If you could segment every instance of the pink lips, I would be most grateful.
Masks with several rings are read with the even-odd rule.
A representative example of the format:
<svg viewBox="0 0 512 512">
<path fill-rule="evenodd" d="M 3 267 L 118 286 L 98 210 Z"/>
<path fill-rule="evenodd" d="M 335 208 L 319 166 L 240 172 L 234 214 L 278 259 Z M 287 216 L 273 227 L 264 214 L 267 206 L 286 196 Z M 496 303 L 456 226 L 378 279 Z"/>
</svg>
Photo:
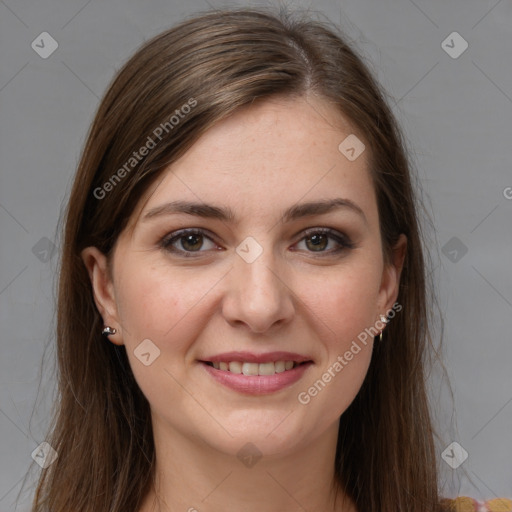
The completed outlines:
<svg viewBox="0 0 512 512">
<path fill-rule="evenodd" d="M 286 352 L 274 352 L 263 354 L 257 354 L 246 352 L 229 352 L 210 357 L 200 362 L 205 371 L 218 382 L 234 390 L 245 394 L 254 395 L 258 395 L 269 394 L 278 391 L 287 387 L 298 381 L 303 375 L 306 370 L 313 364 L 311 358 L 294 353 Z M 263 363 L 281 361 L 293 361 L 299 364 L 292 369 L 272 375 L 262 375 L 248 376 L 214 368 L 207 362 L 230 362 L 237 361 L 256 363 Z"/>
</svg>

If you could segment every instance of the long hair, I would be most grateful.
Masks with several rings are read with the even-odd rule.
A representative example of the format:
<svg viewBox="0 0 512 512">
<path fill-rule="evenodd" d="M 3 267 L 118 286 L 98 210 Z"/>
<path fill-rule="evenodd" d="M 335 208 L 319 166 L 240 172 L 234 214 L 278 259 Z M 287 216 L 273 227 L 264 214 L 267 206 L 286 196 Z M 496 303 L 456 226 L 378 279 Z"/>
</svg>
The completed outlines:
<svg viewBox="0 0 512 512">
<path fill-rule="evenodd" d="M 48 439 L 59 458 L 41 474 L 34 498 L 33 512 L 136 512 L 149 490 L 154 474 L 155 458 L 149 405 L 133 377 L 124 348 L 106 342 L 101 335 L 102 319 L 94 303 L 91 282 L 79 253 L 92 244 L 110 257 L 114 245 L 145 191 L 162 173 L 166 167 L 185 153 L 208 129 L 238 109 L 274 95 L 300 97 L 312 92 L 349 119 L 366 143 L 370 158 L 369 169 L 376 192 L 384 259 L 389 262 L 391 249 L 402 232 L 408 237 L 407 249 L 397 301 L 403 307 L 386 329 L 383 343 L 375 345 L 368 373 L 356 398 L 341 416 L 334 473 L 362 512 L 421 512 L 437 510 L 438 498 L 434 435 L 426 390 L 425 359 L 431 339 L 429 328 L 429 303 L 418 209 L 403 137 L 381 89 L 362 60 L 340 34 L 326 22 L 260 10 L 239 9 L 209 12 L 189 19 L 145 43 L 117 74 L 101 102 L 87 138 L 66 208 L 58 289 L 57 320 L 58 403 Z M 152 148 L 134 162 L 133 152 L 144 146 Z"/>
</svg>

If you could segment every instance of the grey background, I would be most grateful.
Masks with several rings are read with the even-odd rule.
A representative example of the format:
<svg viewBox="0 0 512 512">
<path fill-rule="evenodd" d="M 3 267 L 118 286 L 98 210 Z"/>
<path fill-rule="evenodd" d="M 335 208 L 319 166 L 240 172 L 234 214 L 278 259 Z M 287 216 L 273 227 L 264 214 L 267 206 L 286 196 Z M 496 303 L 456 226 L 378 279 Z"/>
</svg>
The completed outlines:
<svg viewBox="0 0 512 512">
<path fill-rule="evenodd" d="M 324 0 L 316 2 L 288 2 L 289 6 L 310 7 L 340 25 L 366 58 L 390 96 L 392 107 L 402 125 L 436 231 L 427 242 L 432 256 L 432 273 L 444 319 L 444 360 L 455 398 L 452 402 L 447 381 L 437 367 L 429 380 L 437 429 L 441 492 L 446 496 L 467 495 L 480 499 L 512 496 L 512 281 L 511 276 L 512 220 L 511 123 L 512 105 L 512 2 L 508 0 L 454 0 L 450 2 L 418 0 Z M 198 10 L 235 4 L 211 1 L 73 0 L 0 0 L 0 184 L 0 315 L 2 326 L 0 369 L 0 511 L 27 510 L 31 494 L 29 478 L 20 494 L 25 474 L 32 464 L 31 479 L 41 470 L 31 459 L 31 453 L 44 439 L 54 392 L 51 365 L 53 354 L 54 302 L 59 243 L 55 230 L 68 193 L 84 139 L 98 103 L 114 73 L 143 41 Z M 452 469 L 440 455 L 452 441 L 458 441 L 470 455 L 458 469 Z M 60 45 L 52 55 L 43 60 L 30 45 L 45 30 Z M 456 30 L 470 46 L 455 59 L 443 49 L 442 42 Z M 457 52 L 460 42 L 445 42 Z M 41 376 L 42 356 L 48 361 Z"/>
</svg>

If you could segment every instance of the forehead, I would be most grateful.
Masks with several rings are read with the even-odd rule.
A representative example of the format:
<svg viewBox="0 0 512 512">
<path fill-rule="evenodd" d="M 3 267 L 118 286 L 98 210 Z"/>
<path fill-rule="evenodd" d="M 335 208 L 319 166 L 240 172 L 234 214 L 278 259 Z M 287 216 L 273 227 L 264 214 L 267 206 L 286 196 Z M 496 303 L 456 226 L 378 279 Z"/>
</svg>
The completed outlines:
<svg viewBox="0 0 512 512">
<path fill-rule="evenodd" d="M 369 153 L 365 150 L 354 161 L 349 160 L 339 149 L 340 143 L 357 131 L 349 121 L 324 100 L 310 96 L 298 98 L 274 98 L 240 109 L 208 130 L 181 158 L 169 166 L 149 189 L 141 200 L 133 217 L 138 223 L 147 211 L 166 201 L 183 200 L 220 204 L 226 204 L 241 215 L 271 215 L 295 202 L 343 196 L 360 203 L 370 216 L 375 209 L 373 187 L 368 167 Z M 357 138 L 362 141 L 363 137 L 358 133 Z"/>
</svg>

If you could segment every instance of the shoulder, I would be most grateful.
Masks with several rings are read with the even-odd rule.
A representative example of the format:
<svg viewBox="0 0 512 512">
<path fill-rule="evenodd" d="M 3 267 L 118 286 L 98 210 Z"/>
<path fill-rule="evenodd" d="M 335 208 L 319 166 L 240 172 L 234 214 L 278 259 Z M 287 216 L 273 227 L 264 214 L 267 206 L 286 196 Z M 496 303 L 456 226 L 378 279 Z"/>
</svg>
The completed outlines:
<svg viewBox="0 0 512 512">
<path fill-rule="evenodd" d="M 512 499 L 506 498 L 499 498 L 491 499 L 486 501 L 473 499 L 472 497 L 461 496 L 454 499 L 443 498 L 440 502 L 440 510 L 443 512 L 512 512 Z"/>
</svg>

